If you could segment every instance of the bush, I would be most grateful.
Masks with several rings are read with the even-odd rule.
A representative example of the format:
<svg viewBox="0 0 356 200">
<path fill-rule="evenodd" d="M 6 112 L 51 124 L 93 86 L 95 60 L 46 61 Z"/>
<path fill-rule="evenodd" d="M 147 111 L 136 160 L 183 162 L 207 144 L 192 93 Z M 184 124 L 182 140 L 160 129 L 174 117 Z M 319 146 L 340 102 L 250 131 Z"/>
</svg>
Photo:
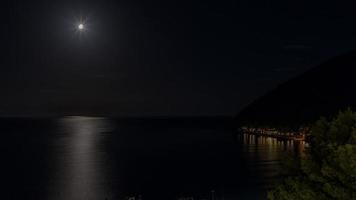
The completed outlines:
<svg viewBox="0 0 356 200">
<path fill-rule="evenodd" d="M 276 186 L 273 190 L 268 192 L 268 199 L 273 200 L 349 200 L 356 199 L 356 113 L 349 109 L 340 113 L 331 121 L 327 121 L 324 117 L 317 121 L 311 130 L 312 138 L 311 137 L 310 147 L 306 150 L 305 155 L 296 162 L 297 169 L 293 169 L 293 175 L 285 179 L 282 184 Z"/>
</svg>

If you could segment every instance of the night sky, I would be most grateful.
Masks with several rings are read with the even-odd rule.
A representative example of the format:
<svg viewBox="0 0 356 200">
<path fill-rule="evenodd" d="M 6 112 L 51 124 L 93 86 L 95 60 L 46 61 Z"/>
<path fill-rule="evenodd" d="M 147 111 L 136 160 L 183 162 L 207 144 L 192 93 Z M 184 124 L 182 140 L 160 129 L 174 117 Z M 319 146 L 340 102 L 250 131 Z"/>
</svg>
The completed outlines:
<svg viewBox="0 0 356 200">
<path fill-rule="evenodd" d="M 354 48 L 356 44 L 356 5 L 337 3 L 333 4 L 322 1 L 275 1 L 271 0 L 211 1 L 163 1 L 153 0 L 149 1 L 129 0 L 116 1 L 104 0 L 73 1 L 61 0 L 38 0 L 26 1 L 15 0 L 2 3 L 1 22 L 1 50 L 2 55 L 0 73 L 0 116 L 44 115 L 61 114 L 69 115 L 90 114 L 128 116 L 195 116 L 234 115 L 250 102 L 287 80 L 336 55 L 344 53 Z M 85 31 L 78 33 L 77 27 L 80 19 L 85 19 Z"/>
</svg>

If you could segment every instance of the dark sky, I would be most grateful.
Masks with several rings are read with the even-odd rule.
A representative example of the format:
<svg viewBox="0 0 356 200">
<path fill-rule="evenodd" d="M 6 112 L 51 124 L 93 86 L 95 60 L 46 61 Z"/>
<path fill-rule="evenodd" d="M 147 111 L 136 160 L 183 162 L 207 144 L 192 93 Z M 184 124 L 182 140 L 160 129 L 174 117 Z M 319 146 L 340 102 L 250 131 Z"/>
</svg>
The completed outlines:
<svg viewBox="0 0 356 200">
<path fill-rule="evenodd" d="M 333 4 L 322 1 L 277 1 L 271 0 L 211 1 L 123 0 L 119 1 L 107 0 L 68 1 L 64 0 L 37 0 L 27 1 L 13 0 L 2 4 L 2 25 L 1 40 L 3 57 L 0 72 L 0 115 L 87 114 L 107 114 L 124 116 L 159 115 L 171 116 L 184 115 L 234 115 L 247 104 L 290 78 L 295 76 L 331 57 L 349 51 L 356 46 L 356 5 L 344 4 L 336 0 Z M 86 19 L 84 34 L 79 34 L 75 29 L 80 18 Z"/>
</svg>

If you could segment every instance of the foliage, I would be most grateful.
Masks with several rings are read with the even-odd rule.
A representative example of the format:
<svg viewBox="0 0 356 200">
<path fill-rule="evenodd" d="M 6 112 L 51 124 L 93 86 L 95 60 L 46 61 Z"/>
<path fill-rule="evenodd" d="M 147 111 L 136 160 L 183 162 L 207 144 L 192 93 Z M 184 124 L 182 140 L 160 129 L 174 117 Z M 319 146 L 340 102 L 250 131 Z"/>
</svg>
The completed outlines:
<svg viewBox="0 0 356 200">
<path fill-rule="evenodd" d="M 311 131 L 312 136 L 310 146 L 306 151 L 304 156 L 299 159 L 294 167 L 292 175 L 285 179 L 282 184 L 276 186 L 273 190 L 268 193 L 268 199 L 273 200 L 356 200 L 356 113 L 349 109 L 339 113 L 336 118 L 330 121 L 323 118 L 316 122 Z"/>
</svg>

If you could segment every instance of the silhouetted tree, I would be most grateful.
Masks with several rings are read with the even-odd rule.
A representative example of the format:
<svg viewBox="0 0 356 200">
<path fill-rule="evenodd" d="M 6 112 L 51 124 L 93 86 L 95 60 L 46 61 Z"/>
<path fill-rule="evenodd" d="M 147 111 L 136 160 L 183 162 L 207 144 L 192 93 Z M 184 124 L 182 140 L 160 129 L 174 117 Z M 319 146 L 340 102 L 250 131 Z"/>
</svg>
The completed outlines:
<svg viewBox="0 0 356 200">
<path fill-rule="evenodd" d="M 356 113 L 349 109 L 340 113 L 331 122 L 323 118 L 316 122 L 311 131 L 312 137 L 310 147 L 306 150 L 305 155 L 296 162 L 292 170 L 292 175 L 285 179 L 282 184 L 278 185 L 268 193 L 268 200 L 349 200 L 356 199 Z"/>
</svg>

